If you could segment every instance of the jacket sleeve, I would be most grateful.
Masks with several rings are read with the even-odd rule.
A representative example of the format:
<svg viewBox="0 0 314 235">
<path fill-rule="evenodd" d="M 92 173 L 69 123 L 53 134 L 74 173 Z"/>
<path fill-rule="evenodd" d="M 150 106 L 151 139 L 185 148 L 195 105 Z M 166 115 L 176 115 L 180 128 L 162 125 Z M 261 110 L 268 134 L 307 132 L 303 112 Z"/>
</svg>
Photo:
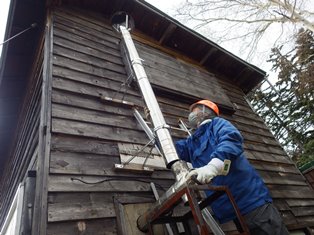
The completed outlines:
<svg viewBox="0 0 314 235">
<path fill-rule="evenodd" d="M 185 139 L 181 140 L 180 140 L 175 143 L 175 148 L 176 146 L 177 153 L 179 156 L 179 158 L 187 162 L 190 162 L 190 158 L 188 149 L 187 144 L 187 140 Z"/>
<path fill-rule="evenodd" d="M 229 121 L 219 118 L 214 126 L 214 128 L 215 138 L 217 142 L 217 146 L 213 153 L 211 155 L 212 158 L 218 158 L 223 161 L 226 159 L 233 160 L 231 159 L 237 157 L 242 154 L 244 150 L 243 149 L 242 142 L 243 144 L 243 139 L 240 133 Z"/>
</svg>

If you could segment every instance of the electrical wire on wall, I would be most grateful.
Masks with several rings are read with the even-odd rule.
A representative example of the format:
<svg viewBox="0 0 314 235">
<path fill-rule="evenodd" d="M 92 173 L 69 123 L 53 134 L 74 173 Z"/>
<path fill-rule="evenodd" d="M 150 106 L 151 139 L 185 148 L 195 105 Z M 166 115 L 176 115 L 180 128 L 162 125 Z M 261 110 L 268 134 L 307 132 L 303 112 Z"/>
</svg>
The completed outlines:
<svg viewBox="0 0 314 235">
<path fill-rule="evenodd" d="M 88 182 L 81 179 L 75 177 L 71 177 L 71 180 L 74 181 L 78 181 L 84 184 L 91 185 L 102 184 L 100 183 L 115 181 L 129 181 L 140 182 L 149 184 L 152 182 L 148 181 L 139 179 L 129 179 L 115 178 L 111 178 L 98 181 L 92 182 Z M 157 187 L 163 191 L 166 191 L 166 189 L 162 186 L 160 184 L 154 183 Z"/>
</svg>

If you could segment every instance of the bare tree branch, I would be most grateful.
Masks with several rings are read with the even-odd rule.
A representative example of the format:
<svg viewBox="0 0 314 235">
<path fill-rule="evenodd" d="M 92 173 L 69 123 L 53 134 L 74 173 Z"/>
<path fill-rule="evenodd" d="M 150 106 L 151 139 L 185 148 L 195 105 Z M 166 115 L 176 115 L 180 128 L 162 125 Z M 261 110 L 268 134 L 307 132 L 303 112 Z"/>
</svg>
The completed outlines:
<svg viewBox="0 0 314 235">
<path fill-rule="evenodd" d="M 298 0 L 187 0 L 177 11 L 176 17 L 191 23 L 194 29 L 203 30 L 207 28 L 215 28 L 215 32 L 210 31 L 209 35 L 212 40 L 222 42 L 228 42 L 232 40 L 244 39 L 243 41 L 246 46 L 240 45 L 245 48 L 251 47 L 247 51 L 248 59 L 261 39 L 267 35 L 272 34 L 274 44 L 286 39 L 281 36 L 288 34 L 292 35 L 296 33 L 298 28 L 303 27 L 314 32 L 314 12 L 308 7 L 309 3 Z M 269 33 L 275 24 L 280 24 L 277 36 L 273 34 Z"/>
</svg>

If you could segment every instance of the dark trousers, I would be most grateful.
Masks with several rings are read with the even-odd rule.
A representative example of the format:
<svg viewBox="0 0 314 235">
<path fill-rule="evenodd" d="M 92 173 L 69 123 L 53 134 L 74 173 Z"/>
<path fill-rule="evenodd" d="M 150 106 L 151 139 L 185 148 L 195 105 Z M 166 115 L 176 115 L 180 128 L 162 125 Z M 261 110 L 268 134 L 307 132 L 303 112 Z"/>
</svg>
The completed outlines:
<svg viewBox="0 0 314 235">
<path fill-rule="evenodd" d="M 267 203 L 257 208 L 245 215 L 244 214 L 244 219 L 250 231 L 250 235 L 289 235 L 289 233 L 286 227 L 283 222 L 281 217 L 278 211 L 274 206 L 272 203 Z M 241 228 L 237 220 L 234 221 L 239 231 Z"/>
</svg>

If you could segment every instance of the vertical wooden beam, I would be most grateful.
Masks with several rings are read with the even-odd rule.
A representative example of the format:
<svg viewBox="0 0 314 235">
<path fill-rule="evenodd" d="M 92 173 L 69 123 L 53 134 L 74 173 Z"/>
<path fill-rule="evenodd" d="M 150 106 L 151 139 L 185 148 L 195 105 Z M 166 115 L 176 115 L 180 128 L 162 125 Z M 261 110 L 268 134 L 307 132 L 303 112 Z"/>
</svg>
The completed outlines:
<svg viewBox="0 0 314 235">
<path fill-rule="evenodd" d="M 34 235 L 46 235 L 47 225 L 47 208 L 48 188 L 49 162 L 50 156 L 51 134 L 51 102 L 52 80 L 52 48 L 53 42 L 52 15 L 50 10 L 48 10 L 47 13 L 45 33 L 44 58 L 43 67 L 43 76 L 41 104 L 40 122 L 39 131 L 39 147 L 37 165 L 36 191 L 35 195 L 33 224 L 32 225 L 32 230 Z"/>
<path fill-rule="evenodd" d="M 171 22 L 165 31 L 162 36 L 159 40 L 158 43 L 161 45 L 168 39 L 175 30 L 178 27 L 174 24 L 172 23 Z"/>
<path fill-rule="evenodd" d="M 127 234 L 126 227 L 126 220 L 125 218 L 123 206 L 121 202 L 115 197 L 113 197 L 113 200 L 115 208 L 117 221 L 117 227 L 118 235 L 123 235 Z"/>
<path fill-rule="evenodd" d="M 213 47 L 212 48 L 208 50 L 208 51 L 203 57 L 200 61 L 200 64 L 203 65 L 204 65 L 204 64 L 210 56 L 216 52 L 217 50 L 218 52 L 218 49 Z"/>
</svg>

